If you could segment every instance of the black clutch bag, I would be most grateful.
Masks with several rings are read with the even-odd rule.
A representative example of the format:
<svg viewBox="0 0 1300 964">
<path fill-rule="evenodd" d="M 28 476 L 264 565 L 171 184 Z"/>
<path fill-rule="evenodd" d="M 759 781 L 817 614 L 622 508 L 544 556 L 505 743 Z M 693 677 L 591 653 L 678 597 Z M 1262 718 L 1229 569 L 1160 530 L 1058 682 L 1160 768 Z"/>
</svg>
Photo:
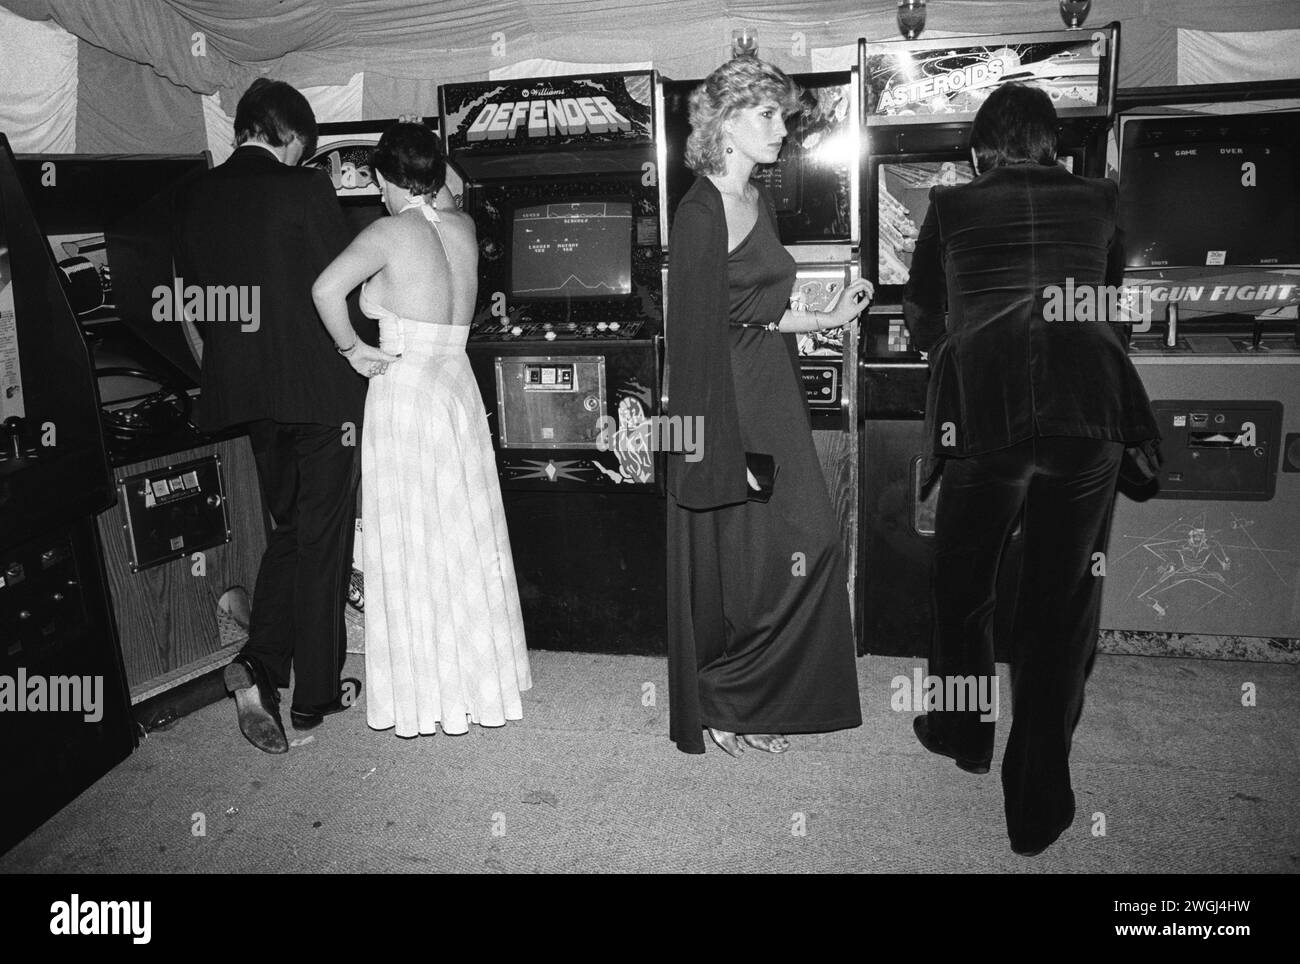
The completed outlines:
<svg viewBox="0 0 1300 964">
<path fill-rule="evenodd" d="M 748 500 L 765 503 L 770 500 L 779 468 L 772 455 L 746 452 L 745 456 L 747 469 L 759 486 L 758 490 L 748 488 Z"/>
</svg>

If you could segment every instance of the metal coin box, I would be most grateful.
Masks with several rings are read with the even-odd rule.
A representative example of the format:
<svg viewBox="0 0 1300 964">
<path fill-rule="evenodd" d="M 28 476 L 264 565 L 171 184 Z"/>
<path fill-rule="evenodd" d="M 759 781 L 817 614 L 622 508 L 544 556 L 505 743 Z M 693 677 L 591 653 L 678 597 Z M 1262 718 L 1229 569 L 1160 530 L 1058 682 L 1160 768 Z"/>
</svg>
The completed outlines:
<svg viewBox="0 0 1300 964">
<path fill-rule="evenodd" d="M 507 448 L 596 448 L 600 432 L 599 419 L 607 414 L 604 356 L 564 356 L 497 357 L 495 361 L 500 419 L 500 447 Z"/>
<path fill-rule="evenodd" d="M 127 534 L 129 566 L 133 574 L 203 549 L 227 543 L 231 537 L 220 458 L 216 455 L 118 479 L 117 488 L 124 515 L 123 527 Z"/>
</svg>

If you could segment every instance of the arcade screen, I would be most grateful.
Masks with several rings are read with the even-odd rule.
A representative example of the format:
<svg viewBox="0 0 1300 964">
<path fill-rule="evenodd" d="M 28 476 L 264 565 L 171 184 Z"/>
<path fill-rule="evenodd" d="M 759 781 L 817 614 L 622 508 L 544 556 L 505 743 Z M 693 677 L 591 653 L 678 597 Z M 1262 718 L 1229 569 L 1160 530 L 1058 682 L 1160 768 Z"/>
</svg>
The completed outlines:
<svg viewBox="0 0 1300 964">
<path fill-rule="evenodd" d="M 876 167 L 876 198 L 877 284 L 884 286 L 904 286 L 909 279 L 915 240 L 928 212 L 930 189 L 937 185 L 955 185 L 967 183 L 975 177 L 968 155 L 955 154 L 920 158 L 883 159 Z M 1064 154 L 1057 161 L 1068 170 L 1075 171 L 1077 157 Z"/>
<path fill-rule="evenodd" d="M 1300 264 L 1300 112 L 1285 111 L 1259 115 L 1205 115 L 1127 119 L 1122 130 L 1120 177 L 1121 222 L 1126 234 L 1126 264 L 1131 268 L 1219 266 L 1275 266 Z"/>
<path fill-rule="evenodd" d="M 854 78 L 847 72 L 793 75 L 801 91 L 799 110 L 787 118 L 787 138 L 776 163 L 757 167 L 752 177 L 766 186 L 776 209 L 780 239 L 784 245 L 856 241 L 856 180 L 859 162 Z M 702 81 L 665 81 L 663 85 L 667 175 L 666 193 L 669 224 L 679 202 L 697 178 L 685 165 L 685 146 L 691 131 L 689 120 L 689 98 Z"/>
<path fill-rule="evenodd" d="M 34 214 L 48 240 L 72 308 L 85 325 L 112 320 L 122 314 L 122 288 L 132 280 L 120 274 L 112 231 L 119 222 L 130 220 L 138 211 L 157 203 L 188 178 L 210 167 L 206 153 L 190 155 L 114 155 L 94 156 L 22 155 L 16 165 Z M 169 270 L 161 282 L 171 280 Z"/>
<path fill-rule="evenodd" d="M 511 297 L 530 299 L 591 299 L 631 295 L 633 219 L 632 204 L 627 200 L 589 199 L 547 203 L 516 208 L 512 214 L 511 269 Z"/>
<path fill-rule="evenodd" d="M 799 111 L 787 118 L 787 136 L 776 164 L 757 167 L 753 177 L 767 186 L 777 213 L 780 236 L 783 244 L 828 242 L 856 240 L 853 221 L 855 196 L 853 183 L 858 167 L 858 147 L 853 114 L 856 106 L 847 76 L 816 77 L 804 75 Z"/>
<path fill-rule="evenodd" d="M 952 185 L 968 183 L 974 176 L 970 160 L 955 156 L 949 159 L 936 159 L 881 161 L 876 170 L 876 198 L 877 280 L 880 285 L 901 286 L 908 282 L 916 238 L 928 212 L 930 189 L 937 185 Z"/>
</svg>

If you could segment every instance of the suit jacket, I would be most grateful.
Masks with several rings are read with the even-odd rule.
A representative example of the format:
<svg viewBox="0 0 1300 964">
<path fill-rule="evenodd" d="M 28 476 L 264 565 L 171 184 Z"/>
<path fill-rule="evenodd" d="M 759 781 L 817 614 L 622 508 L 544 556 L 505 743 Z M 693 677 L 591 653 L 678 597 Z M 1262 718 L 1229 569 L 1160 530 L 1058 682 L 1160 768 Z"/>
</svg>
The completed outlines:
<svg viewBox="0 0 1300 964">
<path fill-rule="evenodd" d="M 1062 289 L 1055 306 L 1064 305 L 1068 278 L 1076 285 L 1123 285 L 1123 247 L 1117 223 L 1118 188 L 1112 181 L 1079 177 L 1056 165 L 1019 164 L 996 168 L 963 185 L 931 189 L 930 206 L 917 240 L 903 306 L 906 324 L 917 347 L 930 354 L 927 418 L 934 455 L 962 457 L 1001 449 L 1038 435 L 1104 439 L 1133 443 L 1160 437 L 1147 396 L 1116 327 L 1104 320 L 1049 320 L 1045 308 L 1055 285 Z"/>
<path fill-rule="evenodd" d="M 731 360 L 731 335 L 729 327 L 728 234 L 722 195 L 707 177 L 699 177 L 677 206 L 670 235 L 666 335 L 665 392 L 672 417 L 699 418 L 702 459 L 687 462 L 681 453 L 667 454 L 667 487 L 679 505 L 694 509 L 709 509 L 746 501 L 749 491 L 746 479 L 746 462 L 735 398 Z M 761 215 L 769 217 L 775 231 L 777 223 L 770 198 L 759 184 Z M 797 381 L 801 385 L 795 335 L 784 335 Z"/>
<path fill-rule="evenodd" d="M 283 164 L 261 147 L 243 146 L 224 163 L 197 179 L 180 200 L 176 225 L 176 265 L 185 286 L 257 286 L 257 330 L 236 320 L 203 319 L 198 326 L 204 340 L 201 388 L 196 420 L 200 428 L 211 431 L 256 419 L 336 425 L 351 422 L 360 426 L 367 384 L 337 352 L 314 307 L 310 288 L 320 273 L 348 244 L 352 236 L 328 177 L 322 172 Z"/>
</svg>

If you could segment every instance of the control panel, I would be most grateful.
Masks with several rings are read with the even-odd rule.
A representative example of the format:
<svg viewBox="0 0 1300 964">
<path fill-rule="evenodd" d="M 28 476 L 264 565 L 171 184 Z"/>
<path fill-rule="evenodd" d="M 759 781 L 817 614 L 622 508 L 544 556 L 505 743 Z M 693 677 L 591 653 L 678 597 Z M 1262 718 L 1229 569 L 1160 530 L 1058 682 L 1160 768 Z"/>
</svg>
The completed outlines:
<svg viewBox="0 0 1300 964">
<path fill-rule="evenodd" d="M 544 322 L 532 320 L 527 311 L 518 311 L 500 318 L 491 318 L 475 321 L 471 324 L 470 339 L 476 342 L 557 341 L 611 339 L 630 340 L 649 336 L 647 326 L 644 321 L 613 318 L 605 319 L 593 315 L 581 321 Z"/>
</svg>

